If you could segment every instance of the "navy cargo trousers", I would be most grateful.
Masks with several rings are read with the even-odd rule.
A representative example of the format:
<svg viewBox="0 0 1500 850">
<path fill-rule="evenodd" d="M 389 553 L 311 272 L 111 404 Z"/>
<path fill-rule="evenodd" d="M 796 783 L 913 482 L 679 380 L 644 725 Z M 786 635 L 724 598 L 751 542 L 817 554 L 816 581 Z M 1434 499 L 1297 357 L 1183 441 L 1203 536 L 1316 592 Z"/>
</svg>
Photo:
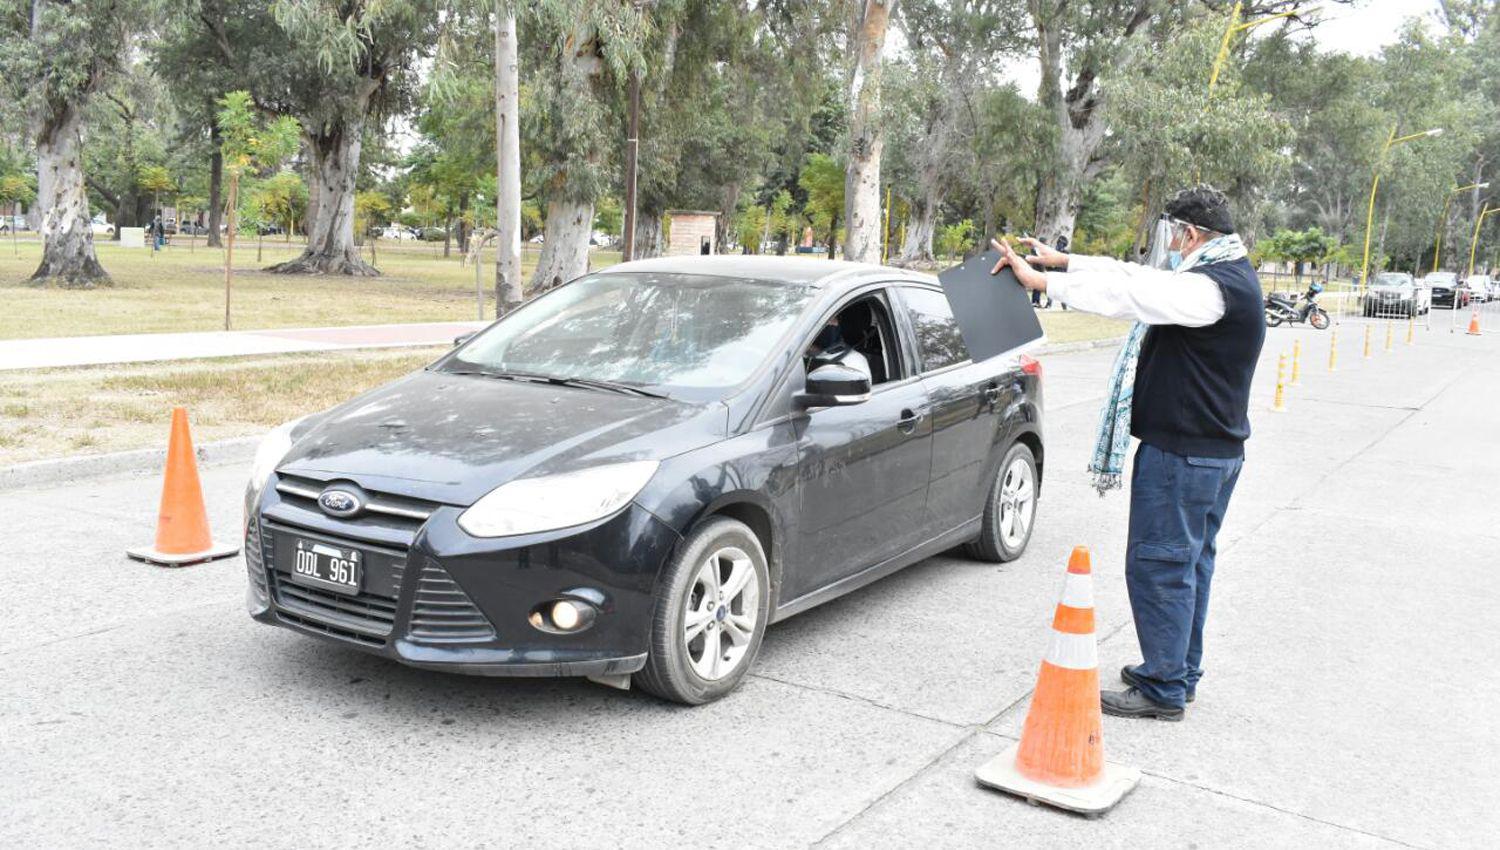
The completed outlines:
<svg viewBox="0 0 1500 850">
<path fill-rule="evenodd" d="M 1136 670 L 1142 693 L 1158 704 L 1181 707 L 1202 675 L 1203 631 L 1215 563 L 1216 539 L 1244 459 L 1181 456 L 1141 442 L 1137 450 L 1131 482 L 1131 498 L 1126 569 L 1127 586 L 1143 662 Z"/>
</svg>

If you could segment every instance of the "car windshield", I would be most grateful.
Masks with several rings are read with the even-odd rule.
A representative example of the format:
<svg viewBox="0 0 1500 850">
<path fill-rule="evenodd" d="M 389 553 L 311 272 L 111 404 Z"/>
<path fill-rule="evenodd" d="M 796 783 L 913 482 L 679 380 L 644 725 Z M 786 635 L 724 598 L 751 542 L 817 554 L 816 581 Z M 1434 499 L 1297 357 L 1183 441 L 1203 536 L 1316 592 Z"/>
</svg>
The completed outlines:
<svg viewBox="0 0 1500 850">
<path fill-rule="evenodd" d="M 1399 273 L 1382 273 L 1375 278 L 1374 285 L 1379 286 L 1399 286 L 1404 285 L 1407 281 L 1406 275 Z"/>
<path fill-rule="evenodd" d="M 592 274 L 546 294 L 487 330 L 438 366 L 441 371 L 583 379 L 658 389 L 694 397 L 712 397 L 743 382 L 770 353 L 816 292 L 809 286 L 768 281 L 700 275 L 647 272 Z"/>
<path fill-rule="evenodd" d="M 1434 273 L 1428 275 L 1426 279 L 1430 285 L 1439 286 L 1450 286 L 1456 278 L 1456 275 L 1449 273 Z"/>
</svg>

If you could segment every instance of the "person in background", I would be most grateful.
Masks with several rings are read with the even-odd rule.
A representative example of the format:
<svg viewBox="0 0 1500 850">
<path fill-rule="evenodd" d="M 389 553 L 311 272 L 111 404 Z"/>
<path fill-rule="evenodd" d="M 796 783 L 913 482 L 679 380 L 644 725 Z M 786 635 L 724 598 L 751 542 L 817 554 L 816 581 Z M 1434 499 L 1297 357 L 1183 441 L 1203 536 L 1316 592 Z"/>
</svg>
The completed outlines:
<svg viewBox="0 0 1500 850">
<path fill-rule="evenodd" d="M 1023 285 L 1082 311 L 1136 321 L 1115 361 L 1090 471 L 1100 494 L 1120 486 L 1130 435 L 1140 439 L 1132 474 L 1126 569 L 1126 581 L 1143 663 L 1122 668 L 1126 689 L 1101 693 L 1102 711 L 1115 716 L 1181 720 L 1202 675 L 1203 633 L 1216 557 L 1216 539 L 1244 462 L 1244 443 L 1250 433 L 1248 417 L 1250 386 L 1265 337 L 1261 285 L 1235 228 L 1226 196 L 1210 187 L 1202 185 L 1181 191 L 1168 202 L 1156 229 L 1150 265 L 1067 254 L 1028 238 L 1034 256 L 1024 258 L 1006 245 L 996 245 L 1002 256 L 993 271 L 1009 266 Z"/>
</svg>

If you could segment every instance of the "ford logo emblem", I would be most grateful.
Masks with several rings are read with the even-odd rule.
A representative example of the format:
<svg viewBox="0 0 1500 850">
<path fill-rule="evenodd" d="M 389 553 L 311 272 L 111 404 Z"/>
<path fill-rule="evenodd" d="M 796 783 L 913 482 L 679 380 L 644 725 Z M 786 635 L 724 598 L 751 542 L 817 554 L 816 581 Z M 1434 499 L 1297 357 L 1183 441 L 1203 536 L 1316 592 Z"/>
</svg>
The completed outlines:
<svg viewBox="0 0 1500 850">
<path fill-rule="evenodd" d="M 330 488 L 325 490 L 319 495 L 318 502 L 321 509 L 327 514 L 339 517 L 349 517 L 359 512 L 363 506 L 361 499 L 355 494 L 347 490 Z"/>
</svg>

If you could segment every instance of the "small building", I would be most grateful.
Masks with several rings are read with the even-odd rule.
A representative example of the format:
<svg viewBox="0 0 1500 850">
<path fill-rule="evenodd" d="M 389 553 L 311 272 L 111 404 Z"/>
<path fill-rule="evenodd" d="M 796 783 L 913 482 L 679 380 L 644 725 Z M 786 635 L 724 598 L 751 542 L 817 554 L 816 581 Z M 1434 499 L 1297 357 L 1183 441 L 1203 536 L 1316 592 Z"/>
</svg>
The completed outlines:
<svg viewBox="0 0 1500 850">
<path fill-rule="evenodd" d="M 683 210 L 668 210 L 666 214 L 670 219 L 668 242 L 665 252 L 667 256 L 698 255 L 716 254 L 719 250 L 715 240 L 717 221 L 720 215 L 717 211 Z"/>
</svg>

